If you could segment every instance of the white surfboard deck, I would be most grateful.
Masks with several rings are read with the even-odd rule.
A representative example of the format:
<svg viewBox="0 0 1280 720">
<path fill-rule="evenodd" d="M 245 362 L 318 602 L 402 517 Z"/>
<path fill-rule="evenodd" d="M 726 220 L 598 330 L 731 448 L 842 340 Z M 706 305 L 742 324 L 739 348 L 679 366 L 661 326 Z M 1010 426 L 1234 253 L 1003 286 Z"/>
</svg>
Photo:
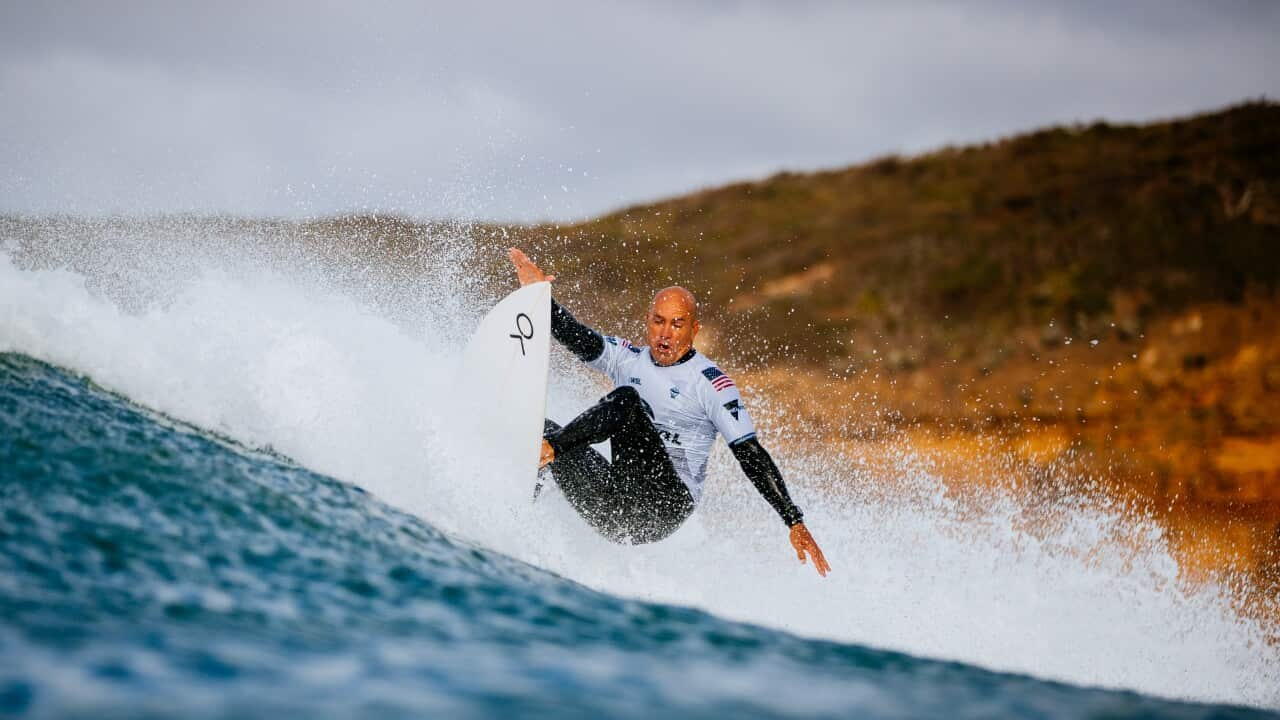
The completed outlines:
<svg viewBox="0 0 1280 720">
<path fill-rule="evenodd" d="M 538 282 L 520 288 L 503 299 L 483 318 L 465 349 L 455 391 L 457 405 L 454 414 L 489 460 L 529 479 L 528 487 L 532 487 L 538 468 L 546 406 L 550 343 L 551 289 L 550 282 Z"/>
</svg>

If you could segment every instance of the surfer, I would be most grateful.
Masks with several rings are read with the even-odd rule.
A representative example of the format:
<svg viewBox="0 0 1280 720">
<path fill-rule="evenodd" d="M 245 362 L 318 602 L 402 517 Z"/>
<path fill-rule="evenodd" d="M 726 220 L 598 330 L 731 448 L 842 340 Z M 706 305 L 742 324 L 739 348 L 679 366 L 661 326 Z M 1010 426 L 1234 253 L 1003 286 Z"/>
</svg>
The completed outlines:
<svg viewBox="0 0 1280 720">
<path fill-rule="evenodd" d="M 803 514 L 791 500 L 778 468 L 756 437 L 753 423 L 733 380 L 692 346 L 700 327 L 695 297 L 683 287 L 670 287 L 657 292 L 646 316 L 648 346 L 636 347 L 626 339 L 604 335 L 580 323 L 552 299 L 551 335 L 590 367 L 609 376 L 616 388 L 564 426 L 546 420 L 540 461 L 550 472 L 571 505 L 598 532 L 619 543 L 648 543 L 666 538 L 688 518 L 701 496 L 708 458 L 717 433 L 723 436 L 748 478 L 790 528 L 790 541 L 802 564 L 809 557 L 822 577 L 831 569 L 818 545 L 803 523 Z M 518 248 L 508 250 L 521 285 L 552 280 Z M 590 445 L 610 440 L 612 462 L 607 461 Z"/>
</svg>

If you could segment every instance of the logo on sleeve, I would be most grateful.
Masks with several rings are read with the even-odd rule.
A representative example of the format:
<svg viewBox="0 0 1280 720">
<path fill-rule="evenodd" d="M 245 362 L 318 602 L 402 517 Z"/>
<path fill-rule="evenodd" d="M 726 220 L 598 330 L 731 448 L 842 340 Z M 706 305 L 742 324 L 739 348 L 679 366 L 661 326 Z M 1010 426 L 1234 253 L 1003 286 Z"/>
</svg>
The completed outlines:
<svg viewBox="0 0 1280 720">
<path fill-rule="evenodd" d="M 633 345 L 630 341 L 624 338 L 620 338 L 613 336 L 605 336 L 605 341 L 613 345 L 618 346 L 631 352 L 637 354 L 641 352 L 641 350 Z"/>
<path fill-rule="evenodd" d="M 716 391 L 722 391 L 730 387 L 734 387 L 735 384 L 729 376 L 725 374 L 714 365 L 703 370 L 702 374 L 709 380 Z"/>
<path fill-rule="evenodd" d="M 734 399 L 724 404 L 723 406 L 732 416 L 735 420 L 739 420 L 739 412 L 741 408 L 740 403 L 738 399 Z"/>
<path fill-rule="evenodd" d="M 629 378 L 630 384 L 637 385 L 641 385 L 641 378 L 633 376 Z"/>
</svg>

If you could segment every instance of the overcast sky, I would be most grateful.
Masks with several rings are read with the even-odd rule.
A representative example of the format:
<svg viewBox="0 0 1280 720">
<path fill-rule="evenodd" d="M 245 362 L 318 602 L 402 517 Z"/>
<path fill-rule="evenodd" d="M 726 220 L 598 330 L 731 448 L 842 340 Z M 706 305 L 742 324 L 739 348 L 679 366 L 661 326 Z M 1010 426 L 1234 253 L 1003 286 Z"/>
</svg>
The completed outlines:
<svg viewBox="0 0 1280 720">
<path fill-rule="evenodd" d="M 1280 92 L 1280 2 L 1071 2 L 1054 8 L 1040 2 L 899 3 L 678 1 L 662 2 L 76 2 L 0 0 L 0 212 L 76 214 L 206 212 L 298 217 L 355 210 L 502 220 L 573 219 L 702 187 L 789 170 L 844 166 L 891 152 L 913 153 L 1063 122 L 1171 118 Z"/>
</svg>

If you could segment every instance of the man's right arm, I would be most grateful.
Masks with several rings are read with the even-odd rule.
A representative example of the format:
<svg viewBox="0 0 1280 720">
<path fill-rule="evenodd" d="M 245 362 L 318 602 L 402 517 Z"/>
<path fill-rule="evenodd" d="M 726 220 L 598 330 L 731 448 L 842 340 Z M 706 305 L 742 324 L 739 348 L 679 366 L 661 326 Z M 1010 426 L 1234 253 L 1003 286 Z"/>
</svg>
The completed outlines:
<svg viewBox="0 0 1280 720">
<path fill-rule="evenodd" d="M 553 337 L 581 360 L 588 363 L 599 359 L 604 351 L 604 340 L 600 333 L 580 323 L 565 309 L 552 298 L 551 330 Z"/>
</svg>

